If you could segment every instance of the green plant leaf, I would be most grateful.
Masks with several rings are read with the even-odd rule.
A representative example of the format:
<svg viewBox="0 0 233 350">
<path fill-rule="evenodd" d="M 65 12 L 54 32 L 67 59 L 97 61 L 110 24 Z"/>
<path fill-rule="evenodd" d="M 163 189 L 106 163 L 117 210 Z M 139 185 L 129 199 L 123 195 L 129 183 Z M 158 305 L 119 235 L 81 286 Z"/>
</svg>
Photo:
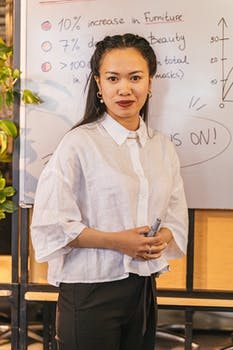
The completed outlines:
<svg viewBox="0 0 233 350">
<path fill-rule="evenodd" d="M 3 190 L 6 184 L 6 182 L 5 178 L 2 177 L 0 180 L 0 191 Z"/>
<path fill-rule="evenodd" d="M 7 200 L 3 203 L 0 203 L 0 210 L 2 209 L 4 211 L 9 213 L 13 213 L 17 208 L 16 204 L 12 201 L 11 200 Z"/>
<path fill-rule="evenodd" d="M 4 151 L 1 155 L 0 153 L 0 162 L 7 163 L 11 162 L 12 161 L 12 157 L 9 153 L 8 154 L 6 150 L 5 153 Z"/>
<path fill-rule="evenodd" d="M 13 77 L 14 79 L 18 79 L 20 77 L 21 73 L 21 71 L 20 70 L 16 68 L 17 69 L 14 69 L 13 73 Z"/>
<path fill-rule="evenodd" d="M 26 89 L 24 91 L 23 89 L 22 100 L 23 102 L 27 104 L 40 104 L 41 102 L 40 98 L 34 94 L 30 91 L 31 90 Z"/>
<path fill-rule="evenodd" d="M 5 60 L 13 54 L 13 46 L 7 46 L 3 39 L 1 37 L 0 39 L 0 58 Z"/>
<path fill-rule="evenodd" d="M 3 92 L 0 92 L 0 108 L 1 110 L 4 104 L 4 96 Z"/>
<path fill-rule="evenodd" d="M 3 191 L 0 191 L 0 204 L 4 203 L 6 200 L 6 195 L 5 197 Z"/>
<path fill-rule="evenodd" d="M 13 121 L 6 119 L 2 120 L 0 120 L 0 128 L 9 136 L 13 136 L 11 137 L 16 138 L 17 134 L 17 129 L 15 123 Z"/>
<path fill-rule="evenodd" d="M 15 193 L 15 191 L 14 187 L 10 186 L 8 186 L 3 189 L 3 193 L 6 197 L 10 197 L 14 195 Z"/>
<path fill-rule="evenodd" d="M 14 97 L 13 90 L 11 89 L 7 91 L 6 94 L 6 103 L 9 108 L 13 103 L 14 101 Z"/>
<path fill-rule="evenodd" d="M 6 65 L 6 60 L 1 58 L 0 56 L 0 67 L 2 67 Z"/>
<path fill-rule="evenodd" d="M 6 217 L 6 216 L 3 210 L 0 210 L 0 220 L 7 218 Z"/>
<path fill-rule="evenodd" d="M 12 77 L 12 68 L 8 66 L 5 65 L 1 67 L 0 74 L 0 80 L 4 80 L 3 81 L 10 77 Z"/>
<path fill-rule="evenodd" d="M 4 153 L 7 149 L 7 136 L 5 132 L 0 130 L 0 154 Z"/>
</svg>

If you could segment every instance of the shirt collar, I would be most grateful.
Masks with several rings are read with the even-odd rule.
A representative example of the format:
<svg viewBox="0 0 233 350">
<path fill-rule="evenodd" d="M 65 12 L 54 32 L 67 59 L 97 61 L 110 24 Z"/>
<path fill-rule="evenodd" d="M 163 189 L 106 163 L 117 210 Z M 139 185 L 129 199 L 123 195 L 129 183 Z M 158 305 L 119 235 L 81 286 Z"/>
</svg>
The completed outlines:
<svg viewBox="0 0 233 350">
<path fill-rule="evenodd" d="M 104 116 L 105 117 L 101 120 L 101 124 L 114 140 L 118 145 L 119 145 L 123 144 L 130 135 L 132 132 L 123 126 L 114 119 L 109 115 L 106 112 Z M 137 134 L 141 145 L 144 146 L 149 136 L 150 138 L 151 136 L 151 130 L 147 130 L 147 125 L 146 127 L 145 123 L 141 117 L 140 118 L 140 123 L 139 127 L 136 131 Z"/>
</svg>

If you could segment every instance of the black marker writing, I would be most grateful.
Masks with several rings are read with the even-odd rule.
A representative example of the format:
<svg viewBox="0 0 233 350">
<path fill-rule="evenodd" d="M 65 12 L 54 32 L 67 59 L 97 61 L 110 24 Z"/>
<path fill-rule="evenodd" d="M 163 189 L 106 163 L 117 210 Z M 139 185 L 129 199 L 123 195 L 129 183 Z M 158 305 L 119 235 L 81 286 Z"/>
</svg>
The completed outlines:
<svg viewBox="0 0 233 350">
<path fill-rule="evenodd" d="M 144 14 L 145 23 L 148 24 L 165 23 L 181 22 L 183 21 L 182 16 L 182 14 L 170 15 L 169 15 L 167 11 L 165 14 L 159 15 L 151 15 L 151 12 L 149 11 L 145 11 Z"/>
<path fill-rule="evenodd" d="M 176 44 L 179 50 L 184 51 L 186 48 L 186 40 L 184 35 L 176 33 L 176 34 L 172 36 L 165 36 L 165 35 L 160 37 L 156 36 L 151 32 L 150 33 L 149 37 L 148 35 L 148 40 L 153 47 L 153 45 L 162 44 Z"/>
</svg>

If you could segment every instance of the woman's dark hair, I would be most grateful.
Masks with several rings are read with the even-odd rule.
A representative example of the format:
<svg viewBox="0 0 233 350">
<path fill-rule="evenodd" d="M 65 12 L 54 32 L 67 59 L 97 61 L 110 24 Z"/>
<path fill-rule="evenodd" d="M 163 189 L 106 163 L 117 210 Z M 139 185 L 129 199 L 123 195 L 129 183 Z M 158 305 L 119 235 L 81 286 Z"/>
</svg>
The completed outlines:
<svg viewBox="0 0 233 350">
<path fill-rule="evenodd" d="M 96 44 L 96 48 L 91 58 L 90 63 L 91 73 L 90 71 L 85 90 L 88 85 L 88 91 L 84 116 L 81 122 L 73 127 L 93 122 L 101 118 L 106 110 L 104 103 L 101 103 L 99 98 L 97 97 L 98 87 L 94 77 L 99 75 L 100 64 L 104 54 L 114 49 L 133 48 L 139 51 L 148 63 L 149 73 L 150 77 L 152 77 L 156 74 L 157 64 L 156 56 L 153 50 L 148 41 L 144 38 L 130 33 L 127 33 L 123 35 L 106 36 L 102 41 L 100 41 Z M 146 121 L 148 116 L 148 96 L 146 101 L 140 112 L 141 117 Z"/>
</svg>

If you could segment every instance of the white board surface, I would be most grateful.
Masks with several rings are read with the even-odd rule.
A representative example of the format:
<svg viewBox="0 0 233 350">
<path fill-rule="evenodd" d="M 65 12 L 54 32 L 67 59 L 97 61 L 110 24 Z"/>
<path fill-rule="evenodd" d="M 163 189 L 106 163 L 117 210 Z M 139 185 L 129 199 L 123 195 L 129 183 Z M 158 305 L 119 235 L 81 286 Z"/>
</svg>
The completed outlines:
<svg viewBox="0 0 233 350">
<path fill-rule="evenodd" d="M 150 126 L 168 134 L 175 144 L 180 160 L 189 208 L 233 208 L 233 145 L 232 141 L 233 127 L 233 0 L 198 0 L 194 1 L 180 0 L 146 0 L 142 1 L 126 0 L 46 0 L 25 0 L 22 5 L 21 14 L 21 68 L 23 72 L 22 85 L 36 92 L 44 102 L 38 106 L 21 106 L 20 120 L 21 136 L 20 167 L 20 202 L 22 206 L 33 204 L 35 190 L 40 172 L 61 138 L 82 116 L 84 108 L 84 88 L 89 70 L 89 59 L 93 52 L 95 42 L 108 35 L 130 32 L 144 36 L 150 42 L 158 57 L 158 70 L 153 86 L 153 94 L 150 111 Z"/>
</svg>

